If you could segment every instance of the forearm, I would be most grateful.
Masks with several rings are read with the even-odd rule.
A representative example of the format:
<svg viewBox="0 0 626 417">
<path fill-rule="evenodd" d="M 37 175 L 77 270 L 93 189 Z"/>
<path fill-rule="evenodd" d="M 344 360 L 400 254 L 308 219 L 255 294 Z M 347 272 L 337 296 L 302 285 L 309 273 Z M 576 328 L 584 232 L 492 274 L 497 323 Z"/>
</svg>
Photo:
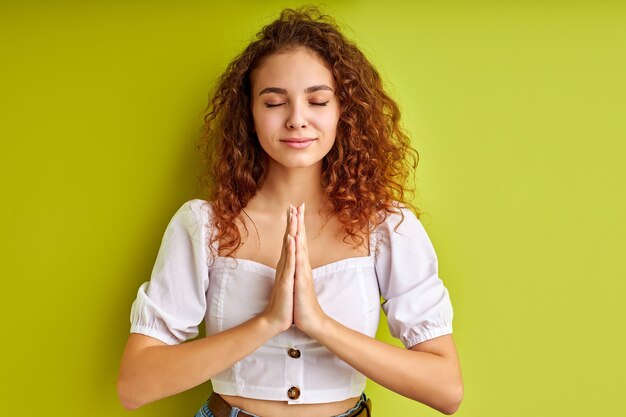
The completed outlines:
<svg viewBox="0 0 626 417">
<path fill-rule="evenodd" d="M 462 385 L 460 373 L 457 364 L 448 358 L 431 353 L 415 351 L 397 347 L 370 337 L 344 326 L 328 316 L 315 335 L 311 335 L 340 358 L 367 377 L 379 384 L 395 392 L 429 406 L 449 415 L 455 411 L 462 397 Z"/>
<path fill-rule="evenodd" d="M 177 345 L 148 346 L 135 353 L 123 356 L 118 389 L 126 407 L 133 409 L 154 401 L 185 391 L 205 382 L 214 376 L 251 353 L 277 333 L 274 327 L 260 315 L 240 325 L 207 337 Z"/>
</svg>

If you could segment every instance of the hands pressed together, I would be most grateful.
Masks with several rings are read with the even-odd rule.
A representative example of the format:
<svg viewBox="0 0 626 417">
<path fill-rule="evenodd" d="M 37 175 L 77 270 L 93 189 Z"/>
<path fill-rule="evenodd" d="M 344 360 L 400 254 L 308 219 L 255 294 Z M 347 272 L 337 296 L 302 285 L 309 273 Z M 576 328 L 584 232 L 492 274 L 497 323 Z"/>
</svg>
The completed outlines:
<svg viewBox="0 0 626 417">
<path fill-rule="evenodd" d="M 299 207 L 290 206 L 287 213 L 287 221 L 280 258 L 277 266 L 274 284 L 267 307 L 263 313 L 272 325 L 276 326 L 277 330 L 281 332 L 288 329 L 293 323 L 298 328 L 312 337 L 323 325 L 326 315 L 319 304 L 315 290 L 309 259 L 304 218 L 305 206 L 303 202 Z"/>
</svg>

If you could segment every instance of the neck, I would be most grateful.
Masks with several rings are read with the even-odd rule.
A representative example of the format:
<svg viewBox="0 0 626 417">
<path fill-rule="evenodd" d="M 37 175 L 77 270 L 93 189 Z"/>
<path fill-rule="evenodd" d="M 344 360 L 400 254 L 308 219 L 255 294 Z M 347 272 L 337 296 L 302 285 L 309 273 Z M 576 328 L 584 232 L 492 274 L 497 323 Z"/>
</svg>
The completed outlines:
<svg viewBox="0 0 626 417">
<path fill-rule="evenodd" d="M 307 208 L 307 213 L 316 213 L 321 205 L 321 201 L 323 196 L 321 184 L 321 170 L 322 164 L 320 163 L 304 168 L 290 168 L 277 164 L 270 163 L 269 171 L 263 186 L 258 193 L 253 199 L 256 203 L 260 203 L 265 211 L 279 212 L 283 212 L 288 208 L 290 204 L 297 207 L 304 202 Z"/>
</svg>

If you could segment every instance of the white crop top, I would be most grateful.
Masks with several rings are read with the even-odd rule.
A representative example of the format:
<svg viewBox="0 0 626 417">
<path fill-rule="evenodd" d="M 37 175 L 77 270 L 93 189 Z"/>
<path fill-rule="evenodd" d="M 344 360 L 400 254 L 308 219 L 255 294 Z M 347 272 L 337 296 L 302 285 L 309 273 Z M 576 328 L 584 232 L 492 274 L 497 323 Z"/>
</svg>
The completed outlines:
<svg viewBox="0 0 626 417">
<path fill-rule="evenodd" d="M 262 312 L 268 301 L 273 284 L 275 269 L 255 261 L 213 256 L 207 246 L 212 227 L 210 203 L 200 199 L 186 201 L 174 215 L 165 231 L 150 280 L 141 285 L 131 308 L 131 333 L 139 333 L 153 337 L 171 345 L 178 344 L 197 336 L 200 323 L 205 320 L 206 335 L 211 335 L 241 324 Z M 438 275 L 437 257 L 428 235 L 418 218 L 407 208 L 403 208 L 404 220 L 395 233 L 394 228 L 401 218 L 400 214 L 390 214 L 370 237 L 370 255 L 344 259 L 313 269 L 313 278 L 320 305 L 326 314 L 349 328 L 374 337 L 379 323 L 380 295 L 385 300 L 382 304 L 391 334 L 402 341 L 407 348 L 429 339 L 452 333 L 453 311 L 448 292 Z M 360 396 L 365 387 L 366 378 L 314 339 L 293 326 L 277 335 L 246 357 L 212 378 L 213 389 L 216 393 L 268 400 L 282 400 L 292 404 L 332 402 Z M 299 396 L 293 399 L 294 386 L 298 388 Z"/>
</svg>

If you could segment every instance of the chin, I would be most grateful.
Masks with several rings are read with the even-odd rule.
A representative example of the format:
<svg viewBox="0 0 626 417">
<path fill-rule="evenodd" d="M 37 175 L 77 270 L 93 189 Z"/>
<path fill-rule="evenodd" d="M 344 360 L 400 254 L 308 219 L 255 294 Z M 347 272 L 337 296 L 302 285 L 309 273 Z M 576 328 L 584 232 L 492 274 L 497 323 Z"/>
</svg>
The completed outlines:
<svg viewBox="0 0 626 417">
<path fill-rule="evenodd" d="M 307 168 L 317 166 L 321 164 L 321 160 L 312 162 L 304 161 L 300 162 L 296 161 L 292 161 L 289 163 L 283 165 L 287 168 Z"/>
<path fill-rule="evenodd" d="M 316 166 L 321 165 L 322 159 L 314 159 L 307 157 L 306 158 L 292 157 L 292 158 L 280 160 L 275 160 L 273 162 L 286 168 L 298 169 L 299 168 L 307 168 Z"/>
</svg>

